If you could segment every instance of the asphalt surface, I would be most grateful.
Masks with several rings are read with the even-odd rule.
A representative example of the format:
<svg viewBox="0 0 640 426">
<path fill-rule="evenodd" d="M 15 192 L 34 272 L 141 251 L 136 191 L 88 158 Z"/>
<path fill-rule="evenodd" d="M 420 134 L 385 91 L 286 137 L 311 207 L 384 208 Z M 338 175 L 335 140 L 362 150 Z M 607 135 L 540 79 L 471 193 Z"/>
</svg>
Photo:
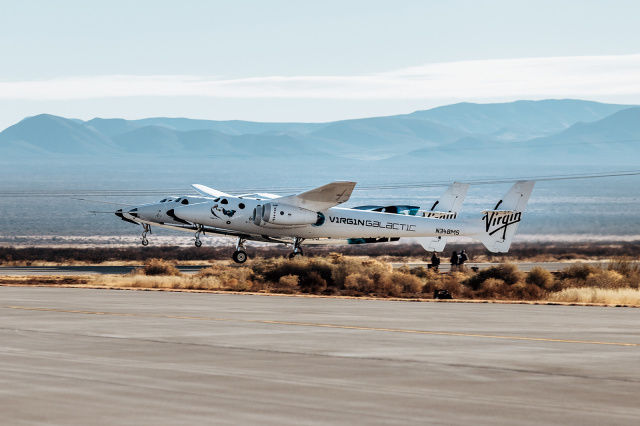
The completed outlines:
<svg viewBox="0 0 640 426">
<path fill-rule="evenodd" d="M 45 276 L 50 275 L 71 276 L 101 274 L 126 274 L 130 272 L 135 268 L 140 266 L 104 266 L 99 265 L 95 266 L 0 266 L 0 276 Z M 534 267 L 539 266 L 552 272 L 559 271 L 570 266 L 573 263 L 561 262 L 521 262 L 517 264 L 520 270 L 526 272 L 530 271 Z M 179 266 L 181 273 L 192 274 L 212 265 Z M 428 263 L 421 262 L 417 263 L 392 263 L 393 267 L 398 268 L 402 266 L 408 266 L 412 268 L 419 267 L 427 267 Z M 498 264 L 495 263 L 466 263 L 467 268 L 477 267 L 479 269 L 485 269 Z M 450 264 L 442 263 L 439 269 L 442 272 L 450 272 Z M 588 262 L 580 262 L 598 266 L 607 264 L 606 262 L 594 261 Z"/>
<path fill-rule="evenodd" d="M 0 409 L 3 424 L 316 424 L 320 423 L 355 424 L 637 424 L 640 414 L 640 335 L 637 309 L 588 307 L 404 302 L 292 297 L 49 288 L 0 287 Z"/>
</svg>

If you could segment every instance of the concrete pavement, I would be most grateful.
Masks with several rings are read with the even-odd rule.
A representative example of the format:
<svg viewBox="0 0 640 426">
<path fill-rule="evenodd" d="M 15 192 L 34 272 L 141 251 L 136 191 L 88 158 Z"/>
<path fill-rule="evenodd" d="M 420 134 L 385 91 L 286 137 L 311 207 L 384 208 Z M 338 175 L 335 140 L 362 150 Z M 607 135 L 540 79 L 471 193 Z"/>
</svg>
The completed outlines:
<svg viewBox="0 0 640 426">
<path fill-rule="evenodd" d="M 265 296 L 11 287 L 0 287 L 0 408 L 6 424 L 50 423 L 55 424 L 305 424 L 328 423 L 404 424 L 411 423 L 460 424 L 636 424 L 640 414 L 640 335 L 637 309 L 625 308 L 427 303 Z"/>
</svg>

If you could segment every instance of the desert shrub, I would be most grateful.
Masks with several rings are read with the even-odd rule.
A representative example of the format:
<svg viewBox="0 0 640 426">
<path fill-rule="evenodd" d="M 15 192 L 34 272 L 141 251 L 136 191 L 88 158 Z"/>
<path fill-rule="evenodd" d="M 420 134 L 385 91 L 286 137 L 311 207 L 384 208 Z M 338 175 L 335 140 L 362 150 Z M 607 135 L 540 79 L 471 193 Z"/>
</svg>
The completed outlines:
<svg viewBox="0 0 640 426">
<path fill-rule="evenodd" d="M 560 280 L 568 280 L 581 281 L 585 281 L 590 274 L 598 270 L 599 268 L 586 264 L 579 263 L 579 264 L 572 265 L 564 269 L 560 272 L 558 276 Z"/>
<path fill-rule="evenodd" d="M 549 290 L 553 288 L 555 282 L 553 274 L 545 269 L 541 267 L 534 267 L 527 275 L 525 280 L 527 284 L 532 284 L 537 286 L 542 289 Z"/>
<path fill-rule="evenodd" d="M 510 294 L 510 286 L 506 284 L 504 280 L 496 278 L 489 278 L 480 283 L 479 288 L 475 291 L 474 296 L 485 299 L 502 299 L 507 298 Z"/>
<path fill-rule="evenodd" d="M 640 288 L 640 263 L 623 258 L 619 258 L 621 259 L 612 260 L 609 264 L 607 268 L 609 270 L 615 271 L 619 273 L 625 277 L 627 285 L 632 288 Z"/>
<path fill-rule="evenodd" d="M 423 285 L 423 281 L 414 275 L 406 273 L 394 271 L 391 275 L 392 280 L 401 287 L 403 293 L 412 294 L 416 294 L 421 292 Z"/>
<path fill-rule="evenodd" d="M 344 286 L 347 291 L 351 294 L 369 294 L 375 291 L 375 284 L 373 279 L 367 275 L 362 273 L 351 273 L 345 278 L 344 282 Z"/>
<path fill-rule="evenodd" d="M 300 287 L 303 292 L 314 293 L 325 293 L 328 287 L 327 282 L 320 274 L 317 270 L 310 271 L 304 276 L 299 284 Z"/>
<path fill-rule="evenodd" d="M 523 282 L 519 282 L 510 287 L 511 293 L 509 298 L 513 300 L 539 300 L 544 299 L 547 293 L 544 289 L 534 284 L 530 284 Z"/>
<path fill-rule="evenodd" d="M 278 283 L 280 278 L 287 275 L 295 275 L 299 277 L 299 287 L 301 291 L 311 293 L 325 290 L 329 286 L 334 285 L 332 278 L 332 264 L 327 260 L 320 258 L 297 258 L 292 260 L 284 259 L 280 259 L 258 262 L 253 265 L 254 271 L 263 276 L 265 280 L 274 283 Z"/>
<path fill-rule="evenodd" d="M 625 258 L 612 259 L 607 266 L 607 269 L 610 270 L 615 271 L 627 277 L 637 274 L 640 274 L 640 264 L 629 259 Z"/>
<path fill-rule="evenodd" d="M 280 277 L 278 281 L 279 287 L 284 288 L 294 289 L 298 287 L 299 281 L 299 276 L 295 275 L 287 275 Z"/>
<path fill-rule="evenodd" d="M 491 267 L 480 271 L 463 282 L 466 285 L 470 287 L 474 290 L 478 290 L 481 286 L 483 282 L 491 278 L 492 278 L 504 281 L 507 285 L 512 285 L 522 280 L 522 273 L 518 270 L 516 265 L 510 264 L 503 264 Z"/>
<path fill-rule="evenodd" d="M 169 261 L 162 259 L 157 258 L 153 258 L 146 261 L 143 267 L 140 272 L 145 275 L 150 276 L 164 275 L 177 276 L 181 274 L 179 270 L 175 266 L 174 262 Z"/>
<path fill-rule="evenodd" d="M 199 285 L 201 289 L 216 289 L 238 291 L 257 291 L 256 284 L 253 279 L 253 270 L 247 267 L 232 267 L 224 265 L 215 265 L 202 269 L 195 275 L 197 283 L 191 285 Z"/>
<path fill-rule="evenodd" d="M 351 274 L 355 274 L 359 273 L 367 275 L 375 281 L 379 280 L 381 276 L 392 271 L 391 265 L 371 259 L 365 259 L 340 257 L 333 260 L 332 265 L 332 280 L 338 288 L 344 288 L 346 277 Z"/>
<path fill-rule="evenodd" d="M 626 286 L 625 280 L 623 275 L 615 271 L 611 270 L 599 270 L 590 274 L 585 281 L 585 286 L 588 287 L 607 288 L 611 289 L 614 288 L 618 288 Z"/>
<path fill-rule="evenodd" d="M 403 286 L 401 278 L 396 275 L 405 275 L 401 273 L 386 273 L 381 275 L 374 277 L 374 281 L 375 287 L 374 294 L 380 296 L 398 297 L 402 294 Z"/>
</svg>

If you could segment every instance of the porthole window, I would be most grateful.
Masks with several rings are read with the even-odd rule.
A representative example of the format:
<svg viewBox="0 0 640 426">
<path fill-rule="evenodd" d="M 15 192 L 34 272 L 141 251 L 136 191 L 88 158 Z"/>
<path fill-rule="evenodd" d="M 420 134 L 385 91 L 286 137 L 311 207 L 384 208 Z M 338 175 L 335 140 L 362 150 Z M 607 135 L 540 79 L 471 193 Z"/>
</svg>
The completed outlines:
<svg viewBox="0 0 640 426">
<path fill-rule="evenodd" d="M 186 205 L 190 204 L 189 203 L 188 199 L 183 199 L 181 202 L 181 204 Z"/>
<path fill-rule="evenodd" d="M 280 215 L 284 215 L 284 211 L 280 211 Z"/>
<path fill-rule="evenodd" d="M 239 203 L 238 207 L 240 208 L 238 209 L 243 209 L 245 208 L 245 204 L 243 203 Z"/>
<path fill-rule="evenodd" d="M 221 202 L 221 204 L 226 204 L 224 205 L 228 204 L 228 200 L 226 199 L 222 199 Z"/>
</svg>

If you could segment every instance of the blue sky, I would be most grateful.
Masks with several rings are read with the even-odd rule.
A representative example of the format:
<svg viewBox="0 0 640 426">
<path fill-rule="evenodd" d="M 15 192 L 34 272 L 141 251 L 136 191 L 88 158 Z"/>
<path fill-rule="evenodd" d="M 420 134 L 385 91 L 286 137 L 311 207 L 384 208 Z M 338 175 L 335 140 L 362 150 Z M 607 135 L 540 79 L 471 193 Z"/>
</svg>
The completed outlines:
<svg viewBox="0 0 640 426">
<path fill-rule="evenodd" d="M 0 129 L 24 117 L 43 112 L 87 119 L 95 116 L 135 118 L 160 115 L 220 119 L 243 119 L 269 121 L 319 121 L 407 112 L 460 101 L 490 102 L 524 98 L 571 97 L 640 104 L 640 1 L 516 1 L 327 1 L 319 2 L 285 1 L 256 2 L 244 1 L 119 1 L 99 2 L 77 1 L 0 1 Z"/>
</svg>

